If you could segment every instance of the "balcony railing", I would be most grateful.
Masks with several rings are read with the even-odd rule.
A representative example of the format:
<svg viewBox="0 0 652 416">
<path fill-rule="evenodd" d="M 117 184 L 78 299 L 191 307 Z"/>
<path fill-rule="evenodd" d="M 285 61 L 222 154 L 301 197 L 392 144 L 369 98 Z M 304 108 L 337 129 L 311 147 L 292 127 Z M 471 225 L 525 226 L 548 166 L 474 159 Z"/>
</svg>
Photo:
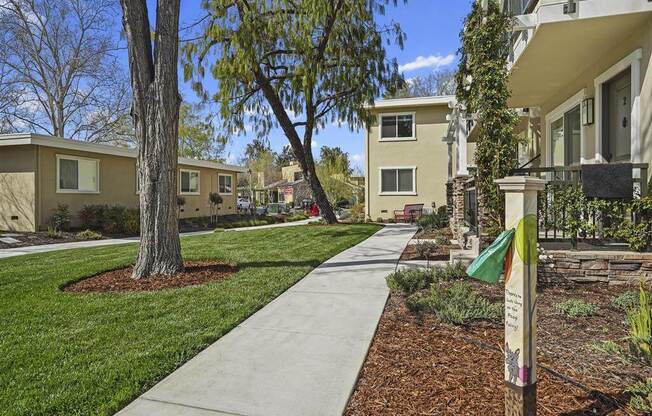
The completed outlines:
<svg viewBox="0 0 652 416">
<path fill-rule="evenodd" d="M 538 225 L 540 241 L 560 241 L 569 240 L 574 243 L 579 240 L 593 244 L 616 243 L 624 242 L 613 238 L 601 231 L 615 220 L 621 221 L 626 218 L 630 221 L 637 224 L 644 219 L 642 213 L 628 211 L 623 209 L 616 213 L 612 212 L 604 212 L 589 203 L 579 210 L 576 204 L 568 208 L 569 194 L 564 193 L 571 187 L 580 188 L 582 181 L 582 166 L 566 166 L 564 167 L 538 167 L 515 169 L 514 174 L 538 177 L 547 180 L 546 190 L 540 194 L 538 204 L 539 220 Z M 632 197 L 637 196 L 643 197 L 648 195 L 648 163 L 643 163 L 632 164 L 632 181 L 634 185 Z M 574 227 L 570 224 L 578 220 L 583 223 L 576 232 L 568 231 Z"/>
</svg>

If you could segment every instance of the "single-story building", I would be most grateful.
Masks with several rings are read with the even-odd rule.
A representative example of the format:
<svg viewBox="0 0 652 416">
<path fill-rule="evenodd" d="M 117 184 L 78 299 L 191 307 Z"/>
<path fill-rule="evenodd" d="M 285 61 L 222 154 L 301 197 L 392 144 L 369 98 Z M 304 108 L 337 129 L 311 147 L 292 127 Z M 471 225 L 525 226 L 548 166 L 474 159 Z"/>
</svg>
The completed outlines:
<svg viewBox="0 0 652 416">
<path fill-rule="evenodd" d="M 118 205 L 136 209 L 139 205 L 136 175 L 137 150 L 34 134 L 0 134 L 0 230 L 21 231 L 34 231 L 47 228 L 52 213 L 58 204 L 67 204 L 72 215 L 72 226 L 79 226 L 78 211 L 86 205 L 99 204 Z M 237 174 L 245 172 L 245 168 L 210 161 L 178 158 L 178 194 L 185 199 L 185 203 L 180 209 L 181 218 L 210 216 L 209 193 L 218 192 L 224 198 L 219 210 L 220 215 L 236 213 L 236 192 Z"/>
</svg>

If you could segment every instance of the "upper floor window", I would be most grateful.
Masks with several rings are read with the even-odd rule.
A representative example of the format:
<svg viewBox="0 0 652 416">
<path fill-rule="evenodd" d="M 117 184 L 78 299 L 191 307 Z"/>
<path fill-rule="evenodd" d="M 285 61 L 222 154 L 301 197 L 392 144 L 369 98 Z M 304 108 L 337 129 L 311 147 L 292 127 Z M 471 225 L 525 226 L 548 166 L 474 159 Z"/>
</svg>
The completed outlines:
<svg viewBox="0 0 652 416">
<path fill-rule="evenodd" d="M 414 139 L 414 113 L 401 113 L 399 114 L 384 114 L 380 115 L 381 126 L 380 129 L 380 140 L 407 140 Z"/>
<path fill-rule="evenodd" d="M 529 13 L 534 7 L 538 0 L 505 0 L 504 7 L 506 13 L 514 16 Z"/>
<path fill-rule="evenodd" d="M 218 192 L 221 194 L 231 194 L 232 192 L 232 175 L 225 175 L 219 174 L 218 177 Z"/>
<path fill-rule="evenodd" d="M 200 172 L 193 170 L 180 170 L 180 194 L 197 195 L 200 193 Z"/>
<path fill-rule="evenodd" d="M 301 172 L 294 172 L 294 181 L 298 181 L 302 179 L 303 179 L 303 173 Z"/>
<path fill-rule="evenodd" d="M 98 180 L 99 176 L 99 161 L 95 159 L 91 159 L 73 156 L 61 155 L 57 155 L 57 192 L 64 193 L 82 192 L 91 193 L 95 193 L 99 192 Z"/>
</svg>

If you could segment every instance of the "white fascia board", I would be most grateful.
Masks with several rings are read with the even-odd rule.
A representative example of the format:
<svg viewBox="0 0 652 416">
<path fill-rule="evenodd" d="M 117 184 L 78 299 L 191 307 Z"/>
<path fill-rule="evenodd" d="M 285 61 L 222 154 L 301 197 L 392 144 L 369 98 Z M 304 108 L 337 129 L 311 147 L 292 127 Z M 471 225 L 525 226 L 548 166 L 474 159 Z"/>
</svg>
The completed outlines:
<svg viewBox="0 0 652 416">
<path fill-rule="evenodd" d="M 512 30 L 515 32 L 533 29 L 536 28 L 538 20 L 535 12 L 530 14 L 522 15 L 518 15 L 513 17 L 513 26 Z"/>
<path fill-rule="evenodd" d="M 436 105 L 446 105 L 455 104 L 456 100 L 455 96 L 451 95 L 449 96 L 441 96 L 421 97 L 405 98 L 391 99 L 377 100 L 373 105 L 369 104 L 364 107 L 371 110 L 376 109 L 407 107 L 414 107 Z"/>
<path fill-rule="evenodd" d="M 0 135 L 0 146 L 30 145 L 34 145 L 87 152 L 133 158 L 137 158 L 138 152 L 136 149 L 124 148 L 102 144 L 84 142 L 80 141 L 36 134 L 28 134 L 4 134 Z M 231 165 L 210 161 L 185 158 L 178 158 L 178 164 L 216 169 L 220 170 L 240 172 L 241 173 L 246 172 L 246 168 L 241 166 Z"/>
</svg>

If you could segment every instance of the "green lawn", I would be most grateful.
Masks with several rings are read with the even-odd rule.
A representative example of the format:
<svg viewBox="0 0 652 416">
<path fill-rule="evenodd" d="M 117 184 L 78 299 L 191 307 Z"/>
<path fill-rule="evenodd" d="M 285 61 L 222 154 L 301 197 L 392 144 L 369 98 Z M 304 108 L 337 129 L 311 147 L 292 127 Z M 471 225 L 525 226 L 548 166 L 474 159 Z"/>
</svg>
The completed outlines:
<svg viewBox="0 0 652 416">
<path fill-rule="evenodd" d="M 136 257 L 136 244 L 64 251 L 17 257 L 0 261 L 0 415 L 75 415 L 112 414 L 285 290 L 316 266 L 337 253 L 365 239 L 381 227 L 374 225 L 335 226 L 302 226 L 242 232 L 225 232 L 181 239 L 185 259 L 222 259 L 237 263 L 240 270 L 232 278 L 204 285 L 151 293 L 91 294 L 62 293 L 58 288 L 67 282 L 105 270 L 128 265 Z"/>
</svg>

